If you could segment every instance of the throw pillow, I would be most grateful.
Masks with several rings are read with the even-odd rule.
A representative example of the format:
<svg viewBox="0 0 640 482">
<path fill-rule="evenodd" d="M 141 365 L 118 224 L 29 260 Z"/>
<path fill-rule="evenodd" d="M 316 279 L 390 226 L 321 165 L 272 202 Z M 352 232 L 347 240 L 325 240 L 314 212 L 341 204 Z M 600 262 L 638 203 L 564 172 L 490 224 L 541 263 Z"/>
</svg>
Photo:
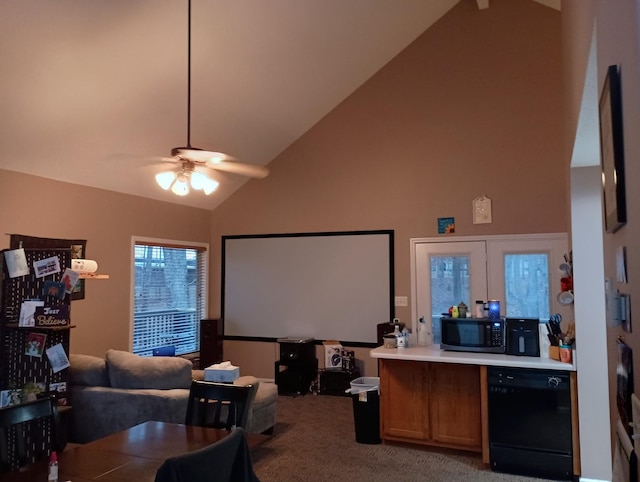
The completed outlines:
<svg viewBox="0 0 640 482">
<path fill-rule="evenodd" d="M 110 349 L 106 354 L 106 358 L 111 386 L 116 388 L 135 389 L 161 389 L 190 388 L 191 380 L 192 362 L 180 357 L 142 357 L 128 352 Z"/>
</svg>

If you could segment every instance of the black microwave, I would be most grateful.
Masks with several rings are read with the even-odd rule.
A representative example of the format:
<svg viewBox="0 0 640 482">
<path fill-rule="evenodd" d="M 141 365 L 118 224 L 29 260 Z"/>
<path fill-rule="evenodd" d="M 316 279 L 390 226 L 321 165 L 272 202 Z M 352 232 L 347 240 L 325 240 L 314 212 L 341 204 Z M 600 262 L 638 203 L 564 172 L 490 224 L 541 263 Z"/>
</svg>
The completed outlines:
<svg viewBox="0 0 640 482">
<path fill-rule="evenodd" d="M 440 347 L 446 350 L 476 352 L 491 353 L 505 353 L 505 323 L 504 319 L 491 320 L 487 318 L 461 318 L 441 317 L 441 342 Z"/>
</svg>

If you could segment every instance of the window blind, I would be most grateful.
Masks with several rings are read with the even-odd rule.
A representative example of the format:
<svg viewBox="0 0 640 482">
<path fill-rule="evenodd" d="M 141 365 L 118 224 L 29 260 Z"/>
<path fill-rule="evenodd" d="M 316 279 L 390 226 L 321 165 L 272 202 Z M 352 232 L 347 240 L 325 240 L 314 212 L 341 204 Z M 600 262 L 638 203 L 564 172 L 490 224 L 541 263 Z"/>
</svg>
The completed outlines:
<svg viewBox="0 0 640 482">
<path fill-rule="evenodd" d="M 146 243 L 136 242 L 134 248 L 135 279 L 134 288 L 134 306 L 133 353 L 143 356 L 152 355 L 155 348 L 174 345 L 177 355 L 199 351 L 199 321 L 206 316 L 206 248 L 190 246 L 181 247 L 174 244 Z"/>
</svg>

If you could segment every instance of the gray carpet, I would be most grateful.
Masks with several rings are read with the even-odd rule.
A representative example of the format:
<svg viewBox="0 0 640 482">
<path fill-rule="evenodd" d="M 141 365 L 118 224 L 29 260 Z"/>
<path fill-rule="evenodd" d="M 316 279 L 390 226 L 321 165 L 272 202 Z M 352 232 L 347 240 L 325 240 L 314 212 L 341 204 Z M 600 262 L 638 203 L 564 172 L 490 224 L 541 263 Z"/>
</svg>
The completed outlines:
<svg viewBox="0 0 640 482">
<path fill-rule="evenodd" d="M 542 480 L 493 472 L 481 462 L 480 455 L 472 453 L 386 444 L 361 444 L 356 442 L 351 397 L 305 395 L 294 398 L 279 396 L 278 401 L 278 421 L 272 438 L 261 446 L 252 450 L 254 469 L 261 482 L 328 481 L 385 481 L 510 482 L 529 482 Z"/>
</svg>

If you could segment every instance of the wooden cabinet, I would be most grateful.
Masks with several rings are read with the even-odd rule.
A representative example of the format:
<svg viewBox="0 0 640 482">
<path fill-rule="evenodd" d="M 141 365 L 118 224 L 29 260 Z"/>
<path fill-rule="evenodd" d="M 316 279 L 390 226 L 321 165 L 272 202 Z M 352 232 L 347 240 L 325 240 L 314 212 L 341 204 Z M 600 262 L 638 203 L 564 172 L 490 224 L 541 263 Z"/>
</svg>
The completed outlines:
<svg viewBox="0 0 640 482">
<path fill-rule="evenodd" d="M 482 452 L 483 443 L 481 388 L 481 367 L 473 365 L 422 362 L 402 360 L 380 359 L 381 424 L 381 436 L 385 440 L 417 443 Z"/>
</svg>

